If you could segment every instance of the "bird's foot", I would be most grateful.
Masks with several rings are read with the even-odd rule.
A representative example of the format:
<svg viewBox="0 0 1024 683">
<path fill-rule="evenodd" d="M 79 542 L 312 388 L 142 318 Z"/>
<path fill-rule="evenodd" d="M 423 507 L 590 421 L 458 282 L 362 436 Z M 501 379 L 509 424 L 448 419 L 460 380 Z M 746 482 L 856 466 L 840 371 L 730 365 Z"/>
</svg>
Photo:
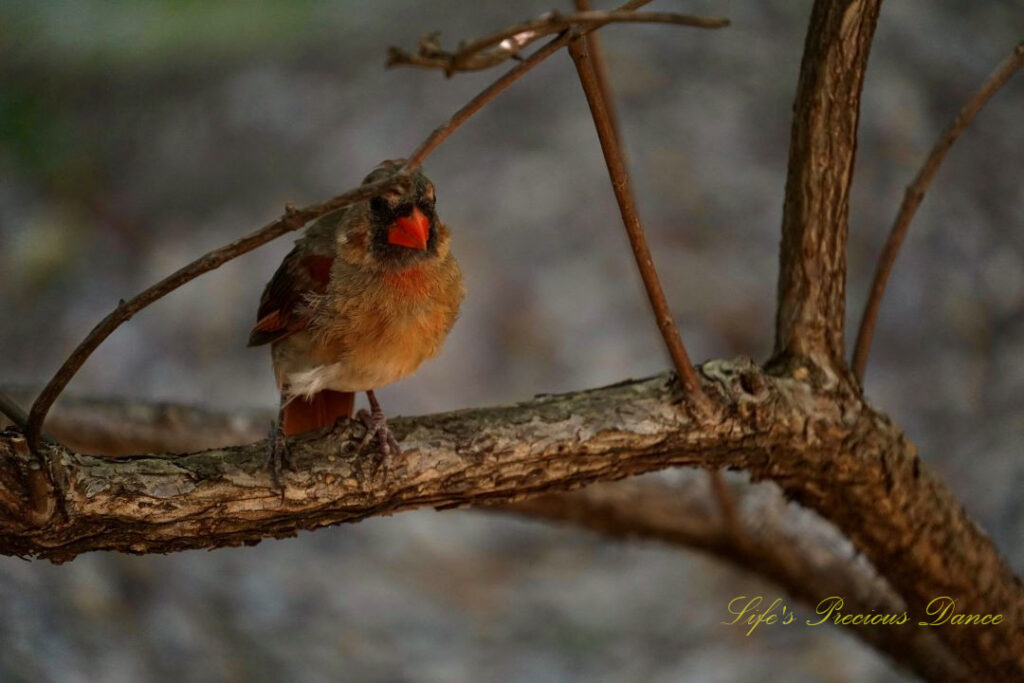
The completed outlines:
<svg viewBox="0 0 1024 683">
<path fill-rule="evenodd" d="M 274 488 L 278 490 L 283 500 L 285 491 L 283 480 L 283 471 L 284 467 L 294 471 L 289 445 L 279 422 L 271 425 L 271 430 L 268 436 L 269 450 L 266 466 L 270 471 Z"/>
<path fill-rule="evenodd" d="M 356 416 L 366 427 L 366 432 L 360 444 L 360 450 L 364 449 L 372 440 L 376 439 L 381 458 L 375 470 L 375 474 L 382 469 L 385 476 L 390 475 L 392 455 L 400 454 L 401 450 L 397 441 L 387 424 L 386 417 L 379 408 L 375 408 L 371 413 L 361 409 Z"/>
</svg>

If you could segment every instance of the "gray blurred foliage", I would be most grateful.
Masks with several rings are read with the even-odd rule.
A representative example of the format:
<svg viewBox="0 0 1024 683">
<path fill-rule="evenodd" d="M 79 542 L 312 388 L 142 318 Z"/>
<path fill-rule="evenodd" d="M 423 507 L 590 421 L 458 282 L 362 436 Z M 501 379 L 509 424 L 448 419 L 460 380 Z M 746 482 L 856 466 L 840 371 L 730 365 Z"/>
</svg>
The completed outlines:
<svg viewBox="0 0 1024 683">
<path fill-rule="evenodd" d="M 352 186 L 380 159 L 401 156 L 494 76 L 383 69 L 385 49 L 441 27 L 448 45 L 552 9 L 549 3 L 388 0 L 372 2 L 5 2 L 0 10 L 0 381 L 40 385 L 93 324 L 118 302 L 204 252 L 278 216 L 285 202 L 315 202 Z M 235 549 L 157 557 L 91 554 L 62 567 L 0 559 L 0 681 L 760 681 L 904 681 L 888 663 L 844 633 L 825 628 L 759 629 L 751 638 L 720 624 L 729 598 L 778 591 L 753 577 L 691 554 L 650 544 L 612 542 L 578 531 L 479 513 L 426 511 Z M 464 310 L 442 357 L 380 396 L 389 412 L 411 414 L 505 401 L 653 373 L 668 366 L 634 271 L 586 108 L 566 56 L 558 54 L 486 109 L 427 162 L 470 289 Z M 734 27 L 716 32 L 645 26 L 613 26 L 603 33 L 641 208 L 669 296 L 693 357 L 768 356 L 790 110 L 810 1 L 660 3 L 663 8 L 728 15 Z M 1024 427 L 1024 182 L 1024 83 L 1019 76 L 991 104 L 954 149 L 915 221 L 885 302 L 867 380 L 869 397 L 906 429 L 1019 571 L 1024 568 L 1024 464 L 1019 456 Z M 891 0 L 884 8 L 866 83 L 850 242 L 850 326 L 855 328 L 877 252 L 906 185 L 933 141 L 972 90 L 1022 35 L 1022 2 Z M 275 405 L 266 349 L 243 348 L 260 290 L 291 243 L 287 238 L 229 264 L 159 302 L 118 331 L 87 364 L 69 390 L 199 403 L 225 409 Z"/>
</svg>

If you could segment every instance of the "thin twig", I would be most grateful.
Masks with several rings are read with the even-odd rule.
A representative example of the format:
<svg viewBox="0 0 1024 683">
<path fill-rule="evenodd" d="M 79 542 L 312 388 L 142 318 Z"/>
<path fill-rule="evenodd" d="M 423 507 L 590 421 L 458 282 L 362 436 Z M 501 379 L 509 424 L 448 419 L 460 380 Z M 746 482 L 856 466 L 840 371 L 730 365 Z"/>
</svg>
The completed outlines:
<svg viewBox="0 0 1024 683">
<path fill-rule="evenodd" d="M 601 47 L 601 40 L 597 32 L 593 32 L 584 37 L 593 66 L 596 78 L 606 105 L 612 128 L 619 148 L 625 150 L 613 96 L 610 87 L 610 81 L 603 51 Z M 589 0 L 575 0 L 576 9 L 581 12 L 587 12 L 591 11 Z"/>
<path fill-rule="evenodd" d="M 449 76 L 456 72 L 476 71 L 490 68 L 518 55 L 525 47 L 548 35 L 559 33 L 571 28 L 598 28 L 610 23 L 660 23 L 705 28 L 720 28 L 728 25 L 728 20 L 714 17 L 703 17 L 667 12 L 636 12 L 622 8 L 611 11 L 583 11 L 566 15 L 550 12 L 537 18 L 502 30 L 471 42 L 462 44 L 453 52 L 444 51 L 437 42 L 438 33 L 429 34 L 420 40 L 415 54 L 396 47 L 389 48 L 387 66 L 411 66 L 443 70 Z"/>
<path fill-rule="evenodd" d="M 568 44 L 568 37 L 559 37 L 547 43 L 529 57 L 515 66 L 462 107 L 446 122 L 432 132 L 407 160 L 405 168 L 410 171 L 418 167 L 426 157 L 439 147 L 457 128 L 509 86 L 542 61 Z"/>
<path fill-rule="evenodd" d="M 1014 74 L 1024 63 L 1024 42 L 1017 45 L 1012 53 L 1002 61 L 960 111 L 932 149 L 930 154 L 910 185 L 906 189 L 904 197 L 876 267 L 868 301 L 865 307 L 857 337 L 852 363 L 855 374 L 859 382 L 863 382 L 867 361 L 881 303 L 894 264 L 911 222 L 934 176 L 954 143 L 989 100 Z"/>
<path fill-rule="evenodd" d="M 36 450 L 40 431 L 50 407 L 91 354 L 118 327 L 144 308 L 197 277 L 286 233 L 300 228 L 311 220 L 356 202 L 371 198 L 401 183 L 404 174 L 401 170 L 389 178 L 358 187 L 324 202 L 297 209 L 289 205 L 282 217 L 243 237 L 206 254 L 150 287 L 128 301 L 124 300 L 94 328 L 65 361 L 34 402 L 29 412 L 25 434 L 32 449 Z"/>
<path fill-rule="evenodd" d="M 367 199 L 384 192 L 401 182 L 401 176 L 413 170 L 466 120 L 529 70 L 569 42 L 571 36 L 563 35 L 556 38 L 497 80 L 456 113 L 447 123 L 433 131 L 408 160 L 391 178 L 365 185 L 337 196 L 330 200 L 301 209 L 288 206 L 284 216 L 245 237 L 208 253 L 126 302 L 122 300 L 117 307 L 97 325 L 65 361 L 34 402 L 29 412 L 25 433 L 32 450 L 37 451 L 40 432 L 50 407 L 91 354 L 114 330 L 142 309 L 195 278 L 286 233 L 300 228 L 311 220 L 350 204 Z M 631 0 L 617 9 L 627 11 L 646 5 L 650 0 Z M 595 30 L 604 24 L 596 24 L 587 28 L 583 32 Z M 48 470 L 52 471 L 51 463 L 46 462 Z"/>
<path fill-rule="evenodd" d="M 568 31 L 564 31 L 514 67 L 456 112 L 446 123 L 434 130 L 422 144 L 409 157 L 406 163 L 406 169 L 410 171 L 419 166 L 423 160 L 445 141 L 458 127 L 505 89 L 542 61 L 569 43 L 573 38 Z M 652 0 L 631 0 L 617 9 L 621 11 L 630 11 L 649 3 Z M 581 35 L 585 35 L 600 28 L 599 24 L 579 30 Z"/>
<path fill-rule="evenodd" d="M 694 406 L 704 413 L 709 403 L 679 334 L 663 291 L 634 201 L 628 173 L 597 77 L 583 41 L 577 39 L 569 44 L 569 52 L 575 65 L 594 120 L 614 192 L 636 262 L 659 328 L 670 355 L 677 374 Z"/>
<path fill-rule="evenodd" d="M 595 78 L 603 99 L 613 135 L 621 156 L 625 159 L 624 143 L 618 123 L 618 117 L 614 98 L 612 94 L 606 64 L 596 31 L 584 38 Z M 732 537 L 737 546 L 746 548 L 750 547 L 750 540 L 739 521 L 735 501 L 721 470 L 707 470 L 709 482 L 724 523 L 724 527 Z M 574 0 L 577 10 L 584 12 L 591 10 L 589 0 Z"/>
</svg>

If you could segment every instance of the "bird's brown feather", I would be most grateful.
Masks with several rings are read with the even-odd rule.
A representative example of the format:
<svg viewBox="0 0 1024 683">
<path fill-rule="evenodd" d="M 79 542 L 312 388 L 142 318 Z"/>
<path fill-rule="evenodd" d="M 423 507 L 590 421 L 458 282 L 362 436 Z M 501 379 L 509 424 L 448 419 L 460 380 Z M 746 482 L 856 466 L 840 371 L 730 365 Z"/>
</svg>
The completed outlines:
<svg viewBox="0 0 1024 683">
<path fill-rule="evenodd" d="M 249 346 L 271 343 L 274 368 L 283 403 L 281 420 L 283 433 L 290 435 L 328 427 L 341 417 L 351 417 L 355 391 L 370 391 L 408 376 L 425 360 L 436 355 L 455 320 L 464 292 L 461 274 L 450 249 L 450 234 L 434 213 L 434 188 L 424 176 L 414 174 L 412 188 L 406 194 L 394 193 L 326 215 L 311 225 L 282 263 L 263 293 Z M 393 227 L 405 221 L 429 221 L 426 246 L 396 243 L 391 237 Z M 373 173 L 391 172 L 394 162 L 386 162 Z"/>
<path fill-rule="evenodd" d="M 349 392 L 340 392 L 328 390 L 318 392 L 309 398 L 299 396 L 292 399 L 282 409 L 281 429 L 285 435 L 292 435 L 333 426 L 338 419 L 351 417 L 354 410 L 355 393 Z"/>
<path fill-rule="evenodd" d="M 311 296 L 322 294 L 327 289 L 333 257 L 319 254 L 303 255 L 297 246 L 287 256 L 264 291 L 257 314 L 257 322 L 250 334 L 248 346 L 256 346 L 280 340 L 307 327 L 309 323 L 309 316 L 304 305 Z"/>
</svg>

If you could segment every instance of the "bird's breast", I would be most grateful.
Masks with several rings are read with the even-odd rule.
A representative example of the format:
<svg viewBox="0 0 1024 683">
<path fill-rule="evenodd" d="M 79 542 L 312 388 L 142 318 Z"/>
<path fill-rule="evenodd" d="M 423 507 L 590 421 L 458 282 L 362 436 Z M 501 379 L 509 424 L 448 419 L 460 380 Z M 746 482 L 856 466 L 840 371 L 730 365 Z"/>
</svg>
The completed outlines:
<svg viewBox="0 0 1024 683">
<path fill-rule="evenodd" d="M 410 268 L 399 271 L 385 273 L 363 291 L 335 297 L 334 310 L 322 318 L 315 355 L 318 362 L 330 368 L 330 388 L 340 391 L 362 391 L 382 386 L 398 380 L 414 372 L 421 363 L 439 353 L 445 337 L 453 325 L 461 298 L 461 285 L 454 291 L 445 286 L 444 279 L 424 268 Z"/>
<path fill-rule="evenodd" d="M 383 277 L 385 288 L 393 296 L 397 294 L 400 299 L 408 303 L 428 303 L 431 292 L 432 279 L 425 269 L 421 267 L 388 272 Z"/>
</svg>

